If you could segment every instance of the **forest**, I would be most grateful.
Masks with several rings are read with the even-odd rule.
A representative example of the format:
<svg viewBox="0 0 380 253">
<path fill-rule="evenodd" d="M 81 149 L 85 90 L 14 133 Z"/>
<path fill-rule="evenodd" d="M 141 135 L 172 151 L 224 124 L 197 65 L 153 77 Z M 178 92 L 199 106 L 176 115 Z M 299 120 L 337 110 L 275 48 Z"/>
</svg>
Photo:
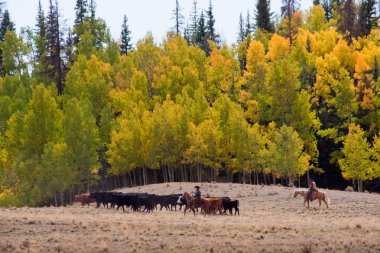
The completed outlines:
<svg viewBox="0 0 380 253">
<path fill-rule="evenodd" d="M 120 39 L 112 38 L 106 22 L 97 16 L 95 0 L 76 0 L 75 23 L 69 28 L 63 30 L 58 0 L 50 0 L 46 9 L 39 3 L 34 27 L 23 27 L 18 33 L 4 2 L 1 2 L 0 48 L 0 206 L 35 206 L 52 199 L 61 200 L 68 194 L 86 191 L 110 178 L 117 178 L 135 185 L 179 181 L 210 181 L 307 186 L 307 178 L 312 177 L 320 187 L 342 189 L 350 184 L 357 191 L 380 191 L 380 82 L 379 75 L 380 43 L 378 5 L 374 0 L 315 1 L 310 9 L 301 12 L 297 0 L 283 0 L 281 12 L 276 20 L 270 9 L 270 0 L 259 0 L 253 4 L 254 11 L 249 13 L 236 24 L 238 37 L 232 45 L 223 44 L 216 32 L 212 1 L 207 10 L 199 10 L 196 0 L 187 21 L 182 13 L 179 0 L 173 2 L 173 27 L 162 42 L 157 43 L 149 32 L 134 45 L 131 42 L 132 31 L 125 15 Z"/>
</svg>

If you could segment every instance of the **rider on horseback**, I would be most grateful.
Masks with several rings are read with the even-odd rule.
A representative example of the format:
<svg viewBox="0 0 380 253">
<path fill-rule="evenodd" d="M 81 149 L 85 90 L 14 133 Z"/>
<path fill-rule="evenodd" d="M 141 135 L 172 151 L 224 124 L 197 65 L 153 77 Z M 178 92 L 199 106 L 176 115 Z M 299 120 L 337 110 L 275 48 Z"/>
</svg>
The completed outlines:
<svg viewBox="0 0 380 253">
<path fill-rule="evenodd" d="M 310 201 L 312 201 L 312 195 L 313 191 L 316 191 L 317 193 L 317 189 L 316 184 L 314 180 L 310 178 L 309 181 L 309 189 L 307 193 L 307 196 Z"/>
<path fill-rule="evenodd" d="M 201 198 L 201 193 L 199 189 L 201 188 L 198 186 L 193 187 L 197 190 L 194 192 L 193 191 L 193 195 L 196 199 L 199 204 L 200 204 L 202 203 Z"/>
</svg>

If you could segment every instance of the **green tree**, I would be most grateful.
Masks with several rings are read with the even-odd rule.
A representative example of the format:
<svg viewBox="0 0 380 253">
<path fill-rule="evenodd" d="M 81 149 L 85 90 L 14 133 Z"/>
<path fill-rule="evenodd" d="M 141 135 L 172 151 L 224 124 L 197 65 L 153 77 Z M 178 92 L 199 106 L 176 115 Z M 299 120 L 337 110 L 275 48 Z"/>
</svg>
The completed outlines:
<svg viewBox="0 0 380 253">
<path fill-rule="evenodd" d="M 255 19 L 256 29 L 259 29 L 264 30 L 270 33 L 274 33 L 274 28 L 273 24 L 271 20 L 273 14 L 270 10 L 270 0 L 259 0 L 256 5 Z"/>
<path fill-rule="evenodd" d="M 240 13 L 239 20 L 239 29 L 237 41 L 239 42 L 243 42 L 245 40 L 246 36 L 244 28 L 245 24 L 244 19 L 242 13 Z"/>
<path fill-rule="evenodd" d="M 207 29 L 205 21 L 205 17 L 203 11 L 202 11 L 200 16 L 199 18 L 199 22 L 197 26 L 197 30 L 195 40 L 195 44 L 200 48 L 207 54 L 209 52 L 208 47 L 207 37 L 207 33 L 206 29 Z"/>
<path fill-rule="evenodd" d="M 28 70 L 28 65 L 25 60 L 26 56 L 29 52 L 28 48 L 23 42 L 22 38 L 19 37 L 14 33 L 8 30 L 5 35 L 5 42 L 1 43 L 0 47 L 3 51 L 2 58 L 2 68 L 3 74 L 23 76 L 23 75 L 27 76 L 29 75 Z"/>
<path fill-rule="evenodd" d="M 70 158 L 69 164 L 76 174 L 78 183 L 85 184 L 89 191 L 89 185 L 94 176 L 94 173 L 99 166 L 98 162 L 97 151 L 99 147 L 99 135 L 95 119 L 91 111 L 91 105 L 88 100 L 84 99 L 80 101 L 75 98 L 71 98 L 64 104 L 64 116 L 63 121 L 66 125 L 63 129 L 63 138 L 64 142 L 67 146 L 67 151 Z"/>
<path fill-rule="evenodd" d="M 50 79 L 53 81 L 57 88 L 59 94 L 63 94 L 64 88 L 64 63 L 62 59 L 62 30 L 60 26 L 59 16 L 60 18 L 58 3 L 58 1 L 56 0 L 55 1 L 54 5 L 52 1 L 53 0 L 49 0 L 49 10 L 47 18 L 46 43 L 47 41 L 47 52 L 49 63 L 49 70 L 48 74 Z"/>
<path fill-rule="evenodd" d="M 48 84 L 50 81 L 48 76 L 49 68 L 47 45 L 46 37 L 47 33 L 47 27 L 45 15 L 42 6 L 41 1 L 39 1 L 37 18 L 36 19 L 37 22 L 35 26 L 35 46 L 36 44 L 35 62 L 33 72 L 33 76 L 35 76 L 38 81 Z"/>
<path fill-rule="evenodd" d="M 209 2 L 209 7 L 206 13 L 207 17 L 206 27 L 207 39 L 212 41 L 216 43 L 217 45 L 219 42 L 219 35 L 216 33 L 215 28 L 215 20 L 213 12 L 213 6 L 211 0 Z M 210 53 L 210 49 L 208 49 L 208 56 Z"/>
<path fill-rule="evenodd" d="M 357 31 L 357 35 L 363 37 L 363 36 L 367 36 L 371 31 L 373 29 L 378 27 L 378 22 L 379 18 L 376 13 L 377 5 L 375 0 L 364 0 L 359 3 L 358 10 Z"/>
<path fill-rule="evenodd" d="M 349 127 L 349 132 L 344 141 L 342 150 L 343 157 L 339 160 L 339 164 L 342 174 L 345 179 L 352 179 L 357 182 L 357 189 L 359 192 L 363 191 L 362 181 L 373 178 L 374 174 L 373 169 L 370 158 L 371 157 L 370 146 L 365 137 L 362 129 L 358 125 L 352 124 Z"/>
<path fill-rule="evenodd" d="M 74 29 L 81 26 L 84 21 L 85 23 L 87 16 L 88 18 L 89 13 L 88 6 L 89 8 L 87 0 L 76 0 L 75 12 Z M 80 42 L 80 34 L 76 34 L 75 32 L 74 37 L 74 44 L 76 44 Z"/>
<path fill-rule="evenodd" d="M 0 39 L 1 43 L 4 43 L 6 38 L 6 33 L 9 31 L 14 33 L 15 31 L 15 27 L 14 23 L 10 20 L 10 16 L 8 10 L 5 10 L 0 24 Z M 3 53 L 4 55 L 4 50 L 1 46 L 0 48 L 0 72 L 1 76 L 3 76 L 7 73 L 5 72 L 3 64 L 4 59 Z"/>
<path fill-rule="evenodd" d="M 69 190 L 74 183 L 76 179 L 76 171 L 70 165 L 70 159 L 68 146 L 64 143 L 49 143 L 45 146 L 44 153 L 41 158 L 41 170 L 39 173 L 36 185 L 39 197 L 42 200 L 55 199 L 55 206 L 58 206 L 59 204 L 63 205 L 63 195 L 66 190 Z"/>
<path fill-rule="evenodd" d="M 285 125 L 276 131 L 275 135 L 274 140 L 269 146 L 269 160 L 268 164 L 272 174 L 277 178 L 285 176 L 289 179 L 289 183 L 293 183 L 295 178 L 295 177 L 303 175 L 309 168 L 309 164 L 310 156 L 303 151 L 304 144 L 302 140 L 294 129 Z"/>
<path fill-rule="evenodd" d="M 124 15 L 123 24 L 122 23 L 121 41 L 120 47 L 121 49 L 121 54 L 128 54 L 132 49 L 131 36 L 131 32 L 127 23 L 128 21 L 128 19 L 126 15 Z"/>
</svg>

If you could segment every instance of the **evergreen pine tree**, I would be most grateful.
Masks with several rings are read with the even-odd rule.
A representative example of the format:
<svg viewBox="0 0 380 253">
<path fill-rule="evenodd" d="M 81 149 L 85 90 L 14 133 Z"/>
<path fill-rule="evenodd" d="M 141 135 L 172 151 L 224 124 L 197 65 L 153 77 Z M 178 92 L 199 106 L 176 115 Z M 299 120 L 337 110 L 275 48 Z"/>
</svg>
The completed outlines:
<svg viewBox="0 0 380 253">
<path fill-rule="evenodd" d="M 69 28 L 67 37 L 65 45 L 65 49 L 66 61 L 72 64 L 74 61 L 73 53 L 74 41 L 71 29 Z M 68 69 L 65 69 L 65 73 L 69 72 L 68 71 Z"/>
<path fill-rule="evenodd" d="M 44 12 L 42 8 L 42 5 L 40 0 L 39 2 L 38 9 L 38 13 L 36 21 L 37 21 L 35 32 L 36 36 L 37 36 L 36 51 L 36 61 L 40 61 L 42 56 L 46 53 L 46 22 Z"/>
<path fill-rule="evenodd" d="M 46 38 L 47 34 L 47 27 L 45 15 L 42 6 L 41 1 L 39 1 L 37 19 L 36 17 L 35 40 L 36 47 L 35 60 L 35 65 L 34 74 L 38 77 L 40 82 L 46 83 L 48 79 L 48 74 L 49 64 L 47 48 L 47 42 Z"/>
<path fill-rule="evenodd" d="M 64 89 L 64 80 L 63 63 L 61 55 L 62 49 L 62 38 L 60 29 L 59 18 L 58 4 L 57 0 L 55 2 L 55 4 L 53 4 L 52 0 L 49 0 L 49 10 L 47 18 L 47 27 L 46 36 L 47 46 L 49 65 L 51 66 L 49 70 L 49 75 L 51 79 L 55 82 L 59 94 L 62 94 Z"/>
<path fill-rule="evenodd" d="M 88 5 L 87 0 L 77 0 L 75 8 L 76 15 L 74 23 L 76 27 L 77 26 L 78 26 L 84 22 L 86 17 L 87 17 L 88 13 Z"/>
<path fill-rule="evenodd" d="M 7 31 L 15 32 L 15 27 L 14 23 L 10 20 L 10 16 L 8 10 L 5 10 L 3 14 L 3 18 L 0 25 L 0 39 L 1 43 L 5 41 L 5 36 Z M 5 74 L 3 66 L 3 51 L 0 47 L 0 66 L 1 76 L 4 76 Z"/>
<path fill-rule="evenodd" d="M 376 15 L 376 1 L 374 0 L 364 0 L 360 3 L 359 8 L 358 14 L 357 31 L 357 35 L 360 36 L 366 36 L 370 33 L 372 29 L 377 27 L 378 25 L 377 24 L 379 19 Z"/>
<path fill-rule="evenodd" d="M 14 23 L 10 20 L 10 16 L 8 10 L 5 10 L 3 14 L 3 16 L 0 27 L 0 38 L 2 42 L 5 40 L 5 35 L 7 31 L 10 31 L 15 32 L 15 27 Z"/>
<path fill-rule="evenodd" d="M 190 30 L 191 30 L 189 25 L 188 22 L 184 30 L 184 39 L 187 41 L 188 45 L 191 45 L 191 35 Z"/>
<path fill-rule="evenodd" d="M 197 30 L 195 40 L 197 46 L 207 53 L 208 48 L 207 37 L 206 28 L 205 17 L 203 12 L 202 10 L 199 20 L 199 22 L 197 26 Z"/>
<path fill-rule="evenodd" d="M 74 23 L 74 29 L 80 27 L 83 22 L 84 22 L 88 15 L 88 4 L 87 0 L 77 0 L 75 8 L 76 15 Z M 75 44 L 79 43 L 80 39 L 80 37 L 78 34 L 74 34 L 74 42 Z"/>
<path fill-rule="evenodd" d="M 242 15 L 242 13 L 240 13 L 239 22 L 239 27 L 238 42 L 242 42 L 244 41 L 246 36 L 245 35 L 245 26 L 244 19 Z"/>
<path fill-rule="evenodd" d="M 121 34 L 121 43 L 120 47 L 121 51 L 121 54 L 128 54 L 132 49 L 131 36 L 131 31 L 130 31 L 127 23 L 128 21 L 128 19 L 126 15 L 124 15 Z"/>
<path fill-rule="evenodd" d="M 173 11 L 173 18 L 175 21 L 175 27 L 174 25 L 173 29 L 176 33 L 178 36 L 181 32 L 182 27 L 184 24 L 184 17 L 181 13 L 181 8 L 178 0 L 176 0 L 176 6 L 174 10 Z"/>
<path fill-rule="evenodd" d="M 190 43 L 191 45 L 195 45 L 196 43 L 196 38 L 198 30 L 198 13 L 197 4 L 197 0 L 194 0 L 193 3 L 193 8 L 191 12 L 190 19 L 189 33 Z"/>
<path fill-rule="evenodd" d="M 209 7 L 207 11 L 207 39 L 211 40 L 217 43 L 218 43 L 218 40 L 219 36 L 220 35 L 216 34 L 215 27 L 215 20 L 213 12 L 213 8 L 211 0 L 209 2 Z"/>
<path fill-rule="evenodd" d="M 249 33 L 250 35 L 253 31 L 253 28 L 251 23 L 251 19 L 249 10 L 248 9 L 247 13 L 245 25 L 245 38 Z"/>
<path fill-rule="evenodd" d="M 328 22 L 332 17 L 332 2 L 329 0 L 322 0 L 322 3 L 321 4 L 325 12 L 325 17 Z"/>
<path fill-rule="evenodd" d="M 90 16 L 89 16 L 90 18 L 90 22 L 95 22 L 96 18 L 96 4 L 95 0 L 90 0 L 89 7 L 89 11 L 88 9 Z"/>
<path fill-rule="evenodd" d="M 320 5 L 320 0 L 313 0 L 313 5 Z"/>
<path fill-rule="evenodd" d="M 274 28 L 272 23 L 271 20 L 272 13 L 270 11 L 270 0 L 258 0 L 257 4 L 256 5 L 256 17 L 255 15 L 256 27 L 257 29 L 261 29 L 266 31 L 272 33 L 274 32 Z"/>
</svg>

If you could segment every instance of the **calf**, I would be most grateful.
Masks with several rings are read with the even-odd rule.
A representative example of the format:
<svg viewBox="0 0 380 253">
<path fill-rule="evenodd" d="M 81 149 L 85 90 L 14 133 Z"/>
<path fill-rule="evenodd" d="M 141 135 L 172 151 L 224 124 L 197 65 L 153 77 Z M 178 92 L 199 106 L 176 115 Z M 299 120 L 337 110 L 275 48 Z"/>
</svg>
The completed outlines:
<svg viewBox="0 0 380 253">
<path fill-rule="evenodd" d="M 229 211 L 232 216 L 232 209 L 235 209 L 235 214 L 234 214 L 235 216 L 237 212 L 239 216 L 240 215 L 239 210 L 239 201 L 237 200 L 225 200 L 223 199 L 222 203 L 224 211 L 223 214 L 226 214 L 226 211 L 229 210 Z"/>
<path fill-rule="evenodd" d="M 86 204 L 89 206 L 90 203 L 94 203 L 96 200 L 94 198 L 90 198 L 90 193 L 84 193 L 86 194 L 76 195 L 75 194 L 74 202 L 81 202 L 82 206 Z"/>
</svg>

